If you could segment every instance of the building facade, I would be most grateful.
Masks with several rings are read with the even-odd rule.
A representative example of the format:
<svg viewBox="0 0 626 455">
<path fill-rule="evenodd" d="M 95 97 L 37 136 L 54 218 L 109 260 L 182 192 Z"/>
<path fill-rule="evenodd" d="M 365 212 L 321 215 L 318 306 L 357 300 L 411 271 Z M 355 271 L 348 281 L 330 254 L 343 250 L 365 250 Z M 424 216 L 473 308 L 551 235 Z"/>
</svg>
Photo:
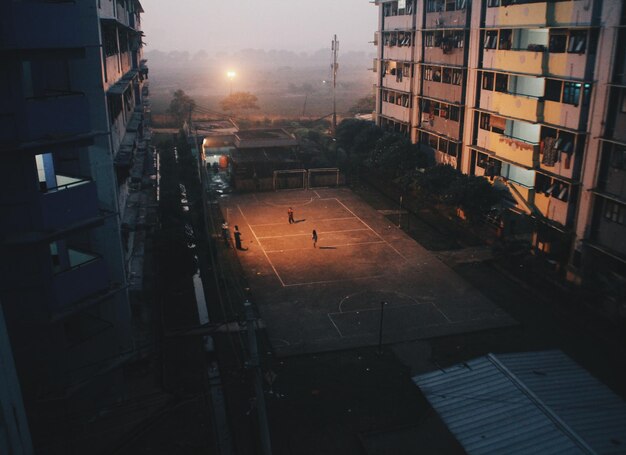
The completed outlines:
<svg viewBox="0 0 626 455">
<path fill-rule="evenodd" d="M 618 43 L 624 39 L 624 8 L 621 0 L 414 0 L 396 1 L 376 0 L 379 10 L 379 28 L 375 38 L 378 53 L 373 70 L 378 71 L 375 118 L 378 125 L 404 133 L 439 163 L 449 164 L 467 174 L 487 177 L 503 193 L 510 209 L 533 219 L 533 250 L 551 261 L 571 280 L 581 282 L 587 270 L 597 270 L 595 261 L 610 264 L 612 282 L 620 275 L 623 290 L 625 252 L 623 163 L 624 145 L 624 53 Z M 610 310 L 626 313 L 625 307 Z M 602 272 L 605 280 L 609 271 Z"/>
<path fill-rule="evenodd" d="M 97 415 L 124 396 L 123 366 L 135 353 L 128 293 L 127 240 L 121 229 L 128 194 L 132 191 L 132 162 L 143 137 L 143 85 L 148 72 L 142 59 L 141 6 L 138 0 L 83 0 L 75 2 L 3 2 L 0 8 L 0 52 L 4 58 L 0 71 L 0 175 L 2 216 L 0 220 L 0 292 L 35 449 L 39 453 L 84 453 L 77 421 Z"/>
</svg>

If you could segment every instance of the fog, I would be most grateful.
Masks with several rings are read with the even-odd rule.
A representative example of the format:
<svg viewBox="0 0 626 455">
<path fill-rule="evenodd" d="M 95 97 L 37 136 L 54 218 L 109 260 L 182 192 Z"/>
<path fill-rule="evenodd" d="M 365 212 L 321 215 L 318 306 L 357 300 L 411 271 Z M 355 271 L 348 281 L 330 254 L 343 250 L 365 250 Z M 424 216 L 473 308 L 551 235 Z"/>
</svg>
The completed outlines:
<svg viewBox="0 0 626 455">
<path fill-rule="evenodd" d="M 166 0 L 143 0 L 144 13 L 142 23 L 148 50 L 172 51 L 177 50 L 193 53 L 204 50 L 211 54 L 218 52 L 232 53 L 245 49 L 285 50 L 299 52 L 313 52 L 329 46 L 334 34 L 338 35 L 341 51 L 371 51 L 373 36 L 376 29 L 377 8 L 366 0 L 188 0 L 181 2 Z"/>
</svg>

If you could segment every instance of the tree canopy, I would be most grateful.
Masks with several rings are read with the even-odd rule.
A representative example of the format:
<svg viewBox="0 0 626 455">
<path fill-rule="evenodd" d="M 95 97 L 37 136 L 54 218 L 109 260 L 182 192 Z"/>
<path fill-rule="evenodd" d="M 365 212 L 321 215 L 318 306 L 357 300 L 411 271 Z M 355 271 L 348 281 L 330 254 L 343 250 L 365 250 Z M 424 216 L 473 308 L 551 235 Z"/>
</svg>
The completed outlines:
<svg viewBox="0 0 626 455">
<path fill-rule="evenodd" d="M 234 92 L 219 102 L 222 110 L 227 111 L 236 111 L 234 112 L 244 111 L 252 109 L 259 110 L 258 102 L 258 98 L 254 95 L 249 92 Z"/>
<path fill-rule="evenodd" d="M 183 90 L 180 89 L 175 91 L 167 111 L 174 119 L 178 127 L 181 127 L 190 114 L 195 109 L 196 105 L 195 100 L 188 96 Z"/>
</svg>

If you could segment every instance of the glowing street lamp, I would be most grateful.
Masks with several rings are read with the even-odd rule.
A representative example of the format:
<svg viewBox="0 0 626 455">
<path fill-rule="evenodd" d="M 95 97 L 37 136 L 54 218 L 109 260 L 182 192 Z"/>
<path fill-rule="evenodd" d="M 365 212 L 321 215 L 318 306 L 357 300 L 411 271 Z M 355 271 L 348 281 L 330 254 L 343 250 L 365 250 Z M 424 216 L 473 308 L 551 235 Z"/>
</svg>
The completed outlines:
<svg viewBox="0 0 626 455">
<path fill-rule="evenodd" d="M 230 93 L 232 96 L 232 89 L 233 81 L 236 76 L 236 72 L 231 70 L 230 70 L 228 71 L 227 71 L 226 75 L 230 82 Z"/>
</svg>

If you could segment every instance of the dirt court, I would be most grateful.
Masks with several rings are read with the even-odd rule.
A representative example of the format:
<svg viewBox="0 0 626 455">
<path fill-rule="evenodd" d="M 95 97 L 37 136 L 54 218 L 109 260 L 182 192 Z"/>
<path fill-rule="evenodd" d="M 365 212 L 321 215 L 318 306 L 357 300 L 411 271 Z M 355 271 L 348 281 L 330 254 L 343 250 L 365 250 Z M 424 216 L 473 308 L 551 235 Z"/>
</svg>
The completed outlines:
<svg viewBox="0 0 626 455">
<path fill-rule="evenodd" d="M 517 323 L 439 260 L 365 203 L 348 189 L 295 190 L 267 193 L 230 195 L 220 201 L 220 207 L 232 230 L 238 224 L 245 250 L 238 252 L 252 295 L 259 310 L 276 355 L 287 355 L 344 349 L 378 344 L 381 315 L 381 302 L 385 302 L 383 321 L 383 343 L 398 342 L 511 325 Z M 289 207 L 293 207 L 295 223 L 289 225 L 287 213 Z M 318 235 L 317 246 L 313 245 L 312 232 L 315 228 Z"/>
</svg>

